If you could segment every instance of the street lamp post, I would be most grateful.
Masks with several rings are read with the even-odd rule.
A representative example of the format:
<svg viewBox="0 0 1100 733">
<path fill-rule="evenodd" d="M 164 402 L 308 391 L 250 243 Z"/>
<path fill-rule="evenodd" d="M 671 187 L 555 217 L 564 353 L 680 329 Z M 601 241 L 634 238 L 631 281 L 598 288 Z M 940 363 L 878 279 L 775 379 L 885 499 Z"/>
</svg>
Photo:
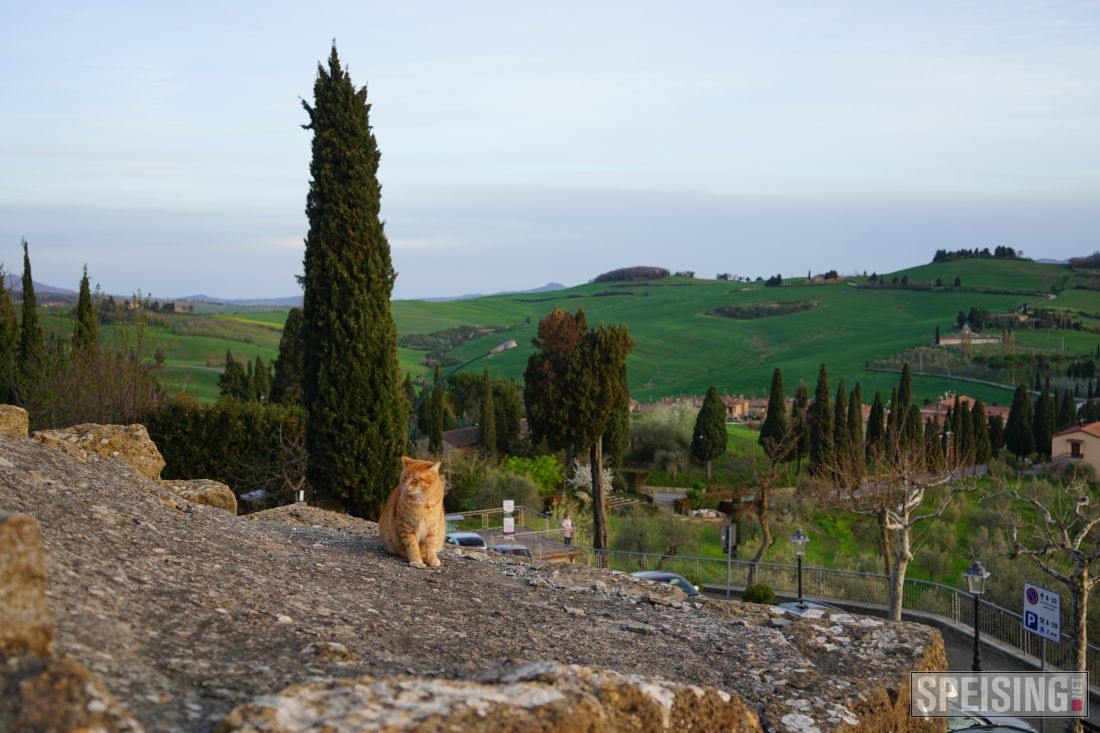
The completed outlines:
<svg viewBox="0 0 1100 733">
<path fill-rule="evenodd" d="M 973 597 L 974 603 L 973 617 L 974 639 L 974 646 L 972 671 L 981 671 L 980 638 L 980 623 L 979 616 L 981 596 L 984 592 L 985 584 L 990 575 L 981 564 L 979 560 L 975 560 L 964 574 L 969 590 Z"/>
<path fill-rule="evenodd" d="M 801 528 L 797 528 L 791 538 L 797 562 L 797 585 L 798 593 L 797 598 L 800 608 L 806 608 L 803 599 L 802 574 L 802 566 L 806 545 L 810 538 L 802 532 Z"/>
</svg>

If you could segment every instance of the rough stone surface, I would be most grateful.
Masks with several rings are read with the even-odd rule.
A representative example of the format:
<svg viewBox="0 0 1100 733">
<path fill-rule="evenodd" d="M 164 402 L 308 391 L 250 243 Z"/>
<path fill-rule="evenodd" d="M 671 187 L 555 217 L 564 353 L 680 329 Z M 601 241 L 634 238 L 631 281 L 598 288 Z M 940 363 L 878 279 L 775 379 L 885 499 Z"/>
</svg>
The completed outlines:
<svg viewBox="0 0 1100 733">
<path fill-rule="evenodd" d="M 577 674 L 658 678 L 654 690 L 693 687 L 742 699 L 767 731 L 942 731 L 942 720 L 912 720 L 902 713 L 910 671 L 947 668 L 941 636 L 929 627 L 840 614 L 780 624 L 770 607 L 711 599 L 689 602 L 678 590 L 623 574 L 580 566 L 534 563 L 456 549 L 444 551 L 439 569 L 412 568 L 382 551 L 375 524 L 299 504 L 240 517 L 209 507 L 175 500 L 167 488 L 115 462 L 82 460 L 30 440 L 0 436 L 0 507 L 34 516 L 40 524 L 46 554 L 48 599 L 55 618 L 55 649 L 98 676 L 146 730 L 207 732 L 235 709 L 257 704 L 294 686 L 355 687 L 354 679 L 368 677 L 392 687 L 408 676 L 420 679 L 414 685 L 513 684 L 506 675 L 533 663 L 584 667 Z M 0 701 L 0 730 L 20 730 L 7 704 Z"/>
<path fill-rule="evenodd" d="M 12 658 L 0 671 L 0 688 L 4 702 L 0 703 L 0 720 L 10 721 L 10 726 L 0 726 L 5 731 L 21 731 L 26 733 L 83 731 L 99 733 L 142 733 L 145 729 L 111 693 L 104 682 L 73 659 L 64 657 L 48 661 L 30 655 L 22 658 Z"/>
<path fill-rule="evenodd" d="M 195 480 L 163 480 L 162 482 L 170 491 L 191 502 L 225 510 L 235 515 L 238 510 L 237 500 L 231 488 L 225 484 L 214 480 L 206 479 L 197 479 Z"/>
<path fill-rule="evenodd" d="M 465 733 L 626 733 L 672 731 L 712 731 L 724 733 L 757 733 L 762 730 L 757 716 L 737 696 L 712 688 L 676 684 L 658 678 L 597 671 L 578 666 L 546 662 L 525 664 L 513 670 L 498 670 L 476 681 L 437 679 L 403 676 L 388 678 L 365 677 L 300 685 L 237 708 L 218 725 L 215 733 L 243 733 L 263 730 L 272 733 L 302 733 L 326 730 L 367 730 L 380 732 L 461 730 Z"/>
<path fill-rule="evenodd" d="M 0 512 L 0 612 L 0 659 L 28 652 L 43 656 L 51 655 L 53 648 L 53 624 L 46 594 L 46 567 L 39 522 L 30 515 Z"/>
<path fill-rule="evenodd" d="M 82 460 L 94 460 L 98 457 L 107 458 L 117 458 L 128 464 L 136 471 L 151 479 L 158 479 L 165 465 L 165 460 L 143 425 L 137 424 L 127 426 L 110 425 L 82 424 L 62 430 L 49 430 L 37 431 L 31 436 L 34 440 L 69 453 Z"/>
<path fill-rule="evenodd" d="M 11 405 L 0 405 L 0 435 L 26 438 L 29 434 L 29 413 L 24 409 L 20 407 Z"/>
</svg>

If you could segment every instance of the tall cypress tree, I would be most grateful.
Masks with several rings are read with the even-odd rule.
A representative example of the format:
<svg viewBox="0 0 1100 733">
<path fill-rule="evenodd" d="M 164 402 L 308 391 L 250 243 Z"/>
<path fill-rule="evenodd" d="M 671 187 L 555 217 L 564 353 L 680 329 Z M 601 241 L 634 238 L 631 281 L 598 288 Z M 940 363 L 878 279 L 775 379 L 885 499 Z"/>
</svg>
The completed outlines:
<svg viewBox="0 0 1100 733">
<path fill-rule="evenodd" d="M 23 239 L 24 261 L 22 280 L 22 316 L 20 332 L 20 344 L 18 356 L 23 377 L 30 378 L 37 374 L 40 365 L 45 356 L 45 340 L 37 309 L 36 296 L 32 277 L 28 243 Z"/>
<path fill-rule="evenodd" d="M 881 392 L 876 390 L 870 410 L 868 419 L 865 442 L 865 453 L 868 460 L 874 460 L 882 450 L 885 438 L 885 408 L 882 401 Z"/>
<path fill-rule="evenodd" d="M 1062 390 L 1058 407 L 1058 411 L 1055 429 L 1060 430 L 1070 427 L 1074 424 L 1076 417 L 1076 410 L 1073 393 L 1068 389 Z"/>
<path fill-rule="evenodd" d="M 303 317 L 301 308 L 291 308 L 288 314 L 279 343 L 279 352 L 274 365 L 274 374 L 271 387 L 271 400 L 276 403 L 291 404 L 302 404 L 302 386 L 304 370 Z"/>
<path fill-rule="evenodd" d="M 860 384 L 857 382 L 851 393 L 848 405 L 845 430 L 847 431 L 848 443 L 848 453 L 847 460 L 849 464 L 848 472 L 852 479 L 852 485 L 858 485 L 862 479 L 865 467 L 862 400 Z"/>
<path fill-rule="evenodd" d="M 988 463 L 993 454 L 988 421 L 983 400 L 979 397 L 973 403 L 970 414 L 972 427 L 971 431 L 973 452 L 973 464 L 980 465 Z"/>
<path fill-rule="evenodd" d="M 490 455 L 496 452 L 497 444 L 496 417 L 493 394 L 493 390 L 488 368 L 485 368 L 483 376 L 484 393 L 480 408 L 478 443 L 479 448 L 485 453 Z"/>
<path fill-rule="evenodd" d="M 843 465 L 846 470 L 851 461 L 850 446 L 850 435 L 847 424 L 848 407 L 845 381 L 842 377 L 838 382 L 834 403 L 833 414 L 833 443 L 835 460 L 839 465 Z"/>
<path fill-rule="evenodd" d="M 1033 415 L 1033 432 L 1034 450 L 1041 456 L 1050 457 L 1056 416 L 1056 408 L 1048 388 L 1045 385 L 1039 398 L 1035 403 Z"/>
<path fill-rule="evenodd" d="M 773 463 L 790 460 L 795 452 L 784 444 L 788 439 L 789 424 L 784 394 L 783 376 L 780 368 L 775 368 L 773 372 L 766 415 L 760 430 L 758 441 Z"/>
<path fill-rule="evenodd" d="M 630 443 L 630 412 L 629 389 L 627 379 L 626 366 L 624 361 L 617 382 L 616 391 L 624 395 L 626 399 L 616 399 L 611 409 L 612 413 L 602 438 L 604 463 L 617 471 L 622 467 L 623 458 Z M 517 428 L 519 418 L 517 414 Z"/>
<path fill-rule="evenodd" d="M 853 452 L 861 451 L 864 439 L 863 424 L 863 418 L 861 385 L 857 382 L 851 393 L 848 406 L 847 427 L 849 434 L 849 439 Z"/>
<path fill-rule="evenodd" d="M 713 461 L 725 454 L 728 447 L 728 434 L 726 428 L 726 409 L 715 386 L 710 386 L 705 396 L 695 422 L 691 447 L 691 453 L 697 459 L 706 463 L 708 485 L 712 478 Z"/>
<path fill-rule="evenodd" d="M 809 399 L 808 389 L 804 381 L 800 381 L 792 406 L 791 423 L 795 436 L 795 447 L 796 471 L 800 472 L 803 458 L 808 456 L 810 452 Z"/>
<path fill-rule="evenodd" d="M 219 379 L 220 396 L 232 398 L 242 401 L 248 401 L 251 396 L 251 386 L 245 366 L 234 358 L 231 352 L 227 349 L 224 370 Z"/>
<path fill-rule="evenodd" d="M 13 403 L 16 399 L 16 381 L 18 373 L 18 358 L 20 346 L 19 323 L 8 287 L 8 275 L 0 265 L 0 403 Z"/>
<path fill-rule="evenodd" d="M 254 399 L 261 402 L 268 400 L 270 394 L 272 377 L 270 368 L 266 362 L 257 354 L 253 367 L 251 386 Z"/>
<path fill-rule="evenodd" d="M 304 255 L 303 298 L 304 367 L 303 395 L 308 417 L 306 439 L 310 496 L 320 504 L 342 508 L 357 516 L 375 519 L 400 476 L 400 458 L 407 444 L 407 403 L 402 394 L 395 329 L 390 302 L 395 278 L 389 246 L 380 217 L 381 188 L 377 177 L 380 155 L 370 124 L 366 87 L 356 88 L 341 65 L 333 44 L 327 67 L 318 65 L 313 104 L 301 102 L 310 119 L 304 128 L 312 131 L 311 181 L 306 206 L 309 228 Z"/>
<path fill-rule="evenodd" d="M 820 367 L 813 402 L 810 407 L 809 425 L 810 435 L 810 473 L 819 473 L 829 467 L 833 458 L 833 415 L 829 390 L 827 368 L 823 362 Z"/>
<path fill-rule="evenodd" d="M 1001 448 L 1005 445 L 1005 425 L 1003 417 L 995 414 L 988 417 L 988 431 L 992 457 L 997 457 Z"/>
<path fill-rule="evenodd" d="M 1026 385 L 1020 384 L 1015 391 L 1007 422 L 1005 428 L 1005 439 L 1007 449 L 1019 458 L 1023 458 L 1031 454 L 1035 449 L 1033 434 L 1033 405 Z"/>
<path fill-rule="evenodd" d="M 72 343 L 74 350 L 86 352 L 93 350 L 98 346 L 99 336 L 99 324 L 97 310 L 92 300 L 86 263 L 83 270 L 83 276 L 80 282 L 78 300 L 76 311 L 76 321 L 72 337 Z"/>
<path fill-rule="evenodd" d="M 441 455 L 443 448 L 442 434 L 445 426 L 445 414 L 446 388 L 441 364 L 437 363 L 435 367 L 433 385 L 428 404 L 428 432 L 429 438 L 428 451 L 433 455 Z"/>
</svg>

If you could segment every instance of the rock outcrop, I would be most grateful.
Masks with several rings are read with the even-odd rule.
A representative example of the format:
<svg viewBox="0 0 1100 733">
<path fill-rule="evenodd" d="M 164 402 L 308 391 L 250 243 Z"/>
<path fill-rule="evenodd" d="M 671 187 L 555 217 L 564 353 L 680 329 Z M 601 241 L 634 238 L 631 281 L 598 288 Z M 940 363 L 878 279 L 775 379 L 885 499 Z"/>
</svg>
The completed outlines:
<svg viewBox="0 0 1100 733">
<path fill-rule="evenodd" d="M 235 515 L 238 510 L 238 503 L 235 495 L 231 488 L 223 483 L 209 479 L 196 479 L 194 480 L 162 480 L 162 484 L 177 495 L 191 502 L 221 509 Z"/>
<path fill-rule="evenodd" d="M 215 733 L 300 733 L 318 729 L 317 720 L 335 730 L 383 732 L 452 730 L 470 733 L 649 733 L 689 731 L 723 733 L 762 733 L 758 717 L 738 696 L 716 689 L 678 684 L 660 679 L 544 662 L 527 664 L 514 669 L 497 671 L 477 681 L 436 679 L 404 676 L 388 678 L 364 677 L 299 685 L 235 709 L 215 729 Z"/>
<path fill-rule="evenodd" d="M 111 694 L 104 682 L 70 657 L 53 658 L 53 623 L 47 601 L 45 562 L 38 522 L 29 515 L 0 513 L 0 661 L 7 661 L 0 665 L 0 730 L 39 731 L 101 731 L 105 733 L 139 732 L 143 729 Z"/>
<path fill-rule="evenodd" d="M 84 461 L 100 458 L 118 458 L 146 477 L 157 480 L 165 465 L 165 460 L 143 425 L 138 424 L 127 426 L 111 425 L 82 424 L 63 430 L 48 430 L 36 431 L 32 437 L 37 441 L 68 453 Z"/>
<path fill-rule="evenodd" d="M 325 730 L 327 713 L 359 716 L 348 705 L 376 705 L 412 720 L 439 720 L 438 726 L 379 725 L 378 730 L 447 730 L 456 719 L 471 726 L 478 709 L 515 726 L 466 730 L 538 730 L 569 704 L 601 730 L 622 730 L 632 721 L 670 721 L 668 730 L 755 729 L 798 732 L 943 730 L 942 721 L 908 718 L 909 671 L 946 668 L 942 637 L 929 627 L 837 613 L 791 622 L 769 607 L 712 599 L 689 600 L 676 589 L 612 571 L 518 560 L 457 549 L 444 550 L 440 568 L 419 571 L 383 552 L 375 524 L 300 504 L 243 516 L 180 499 L 162 482 L 113 460 L 100 460 L 24 438 L 0 436 L 0 507 L 37 519 L 46 559 L 46 595 L 55 623 L 52 635 L 56 658 L 25 653 L 0 663 L 0 730 L 48 730 L 38 722 L 41 701 L 57 698 L 56 710 L 110 716 L 85 727 L 112 730 L 280 730 L 269 723 L 299 715 L 291 730 Z M 5 554 L 29 555 L 22 547 L 34 538 L 15 541 Z M 526 707 L 509 704 L 511 691 L 524 690 Z M 70 700 L 78 686 L 85 697 Z"/>
<path fill-rule="evenodd" d="M 21 407 L 10 405 L 0 405 L 0 435 L 15 437 L 28 437 L 29 431 L 29 415 L 27 411 Z"/>
<path fill-rule="evenodd" d="M 27 653 L 48 657 L 53 651 L 53 624 L 46 594 L 46 565 L 38 521 L 29 515 L 0 512 L 0 607 L 3 611 L 0 615 L 0 656 L 9 657 Z"/>
</svg>

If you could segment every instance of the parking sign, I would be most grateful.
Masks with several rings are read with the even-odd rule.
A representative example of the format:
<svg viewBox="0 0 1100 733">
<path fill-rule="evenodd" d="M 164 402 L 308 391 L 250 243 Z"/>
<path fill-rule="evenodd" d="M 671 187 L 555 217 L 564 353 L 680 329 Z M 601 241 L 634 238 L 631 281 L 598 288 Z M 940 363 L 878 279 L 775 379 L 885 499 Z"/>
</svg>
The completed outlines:
<svg viewBox="0 0 1100 733">
<path fill-rule="evenodd" d="M 1031 583 L 1024 583 L 1023 625 L 1025 630 L 1056 642 L 1060 640 L 1060 597 L 1058 593 Z"/>
</svg>

